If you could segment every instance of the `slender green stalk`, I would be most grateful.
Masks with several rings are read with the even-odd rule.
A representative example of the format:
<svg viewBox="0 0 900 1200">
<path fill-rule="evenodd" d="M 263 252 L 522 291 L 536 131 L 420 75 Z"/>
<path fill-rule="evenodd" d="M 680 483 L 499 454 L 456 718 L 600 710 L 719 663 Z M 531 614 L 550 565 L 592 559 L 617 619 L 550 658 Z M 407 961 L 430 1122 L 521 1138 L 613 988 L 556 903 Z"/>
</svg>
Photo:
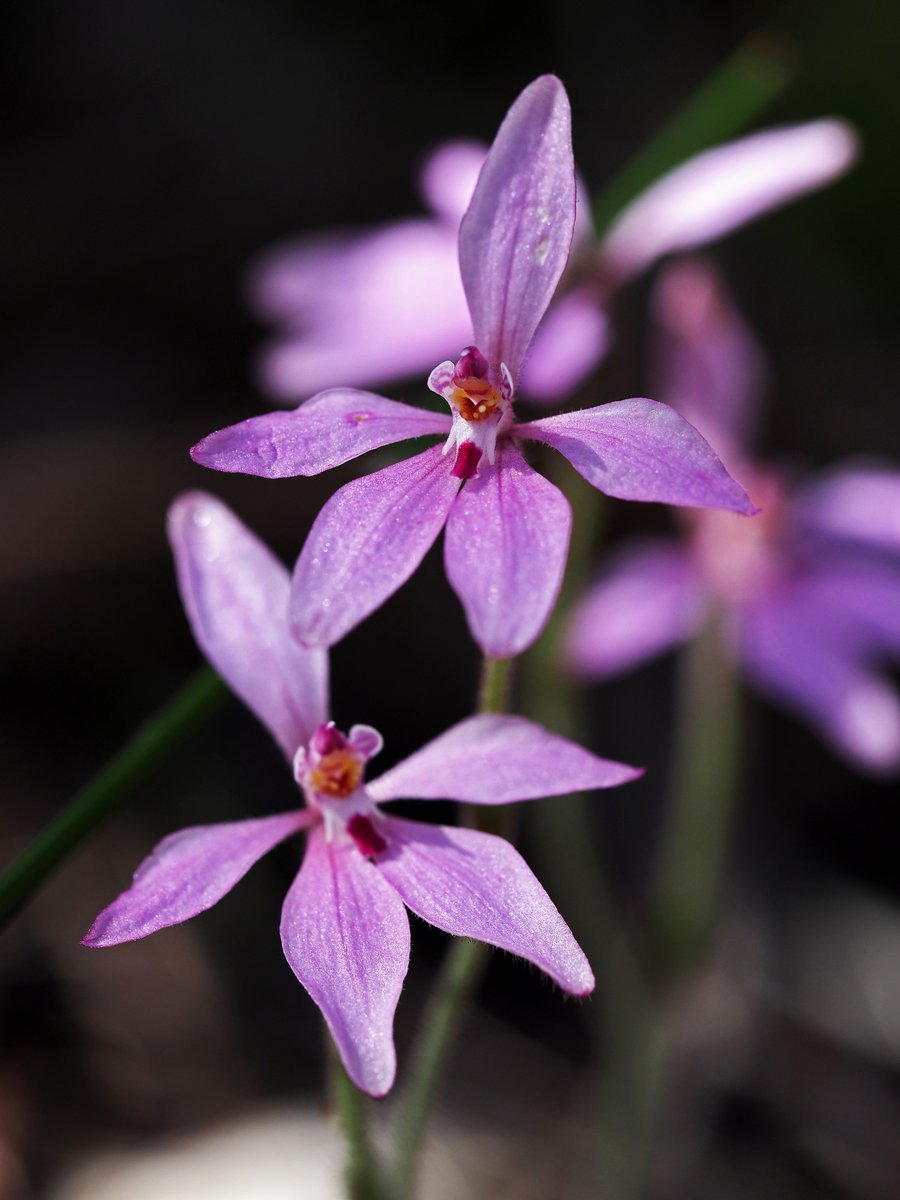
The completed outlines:
<svg viewBox="0 0 900 1200">
<path fill-rule="evenodd" d="M 326 1033 L 333 1101 L 338 1113 L 348 1149 L 345 1176 L 349 1200 L 390 1200 L 392 1193 L 385 1180 L 382 1165 L 371 1140 L 368 1117 L 369 1100 L 354 1084 L 345 1071 L 331 1036 Z"/>
<path fill-rule="evenodd" d="M 399 1096 L 396 1107 L 396 1131 L 393 1164 L 391 1175 L 393 1200 L 406 1200 L 413 1195 L 426 1128 L 443 1071 L 462 1019 L 463 1013 L 488 963 L 490 950 L 485 944 L 466 939 L 455 939 L 449 947 L 427 1008 L 412 1059 L 407 1082 Z"/>
<path fill-rule="evenodd" d="M 407 1200 L 414 1195 L 417 1173 L 427 1126 L 441 1077 L 465 1010 L 488 963 L 490 950 L 487 945 L 467 939 L 455 939 L 449 947 L 427 1006 L 412 1054 L 406 1083 L 399 1093 L 396 1105 L 396 1131 L 391 1176 L 393 1200 Z M 484 655 L 478 705 L 478 713 L 500 713 L 506 710 L 514 660 L 494 658 Z M 470 806 L 463 816 L 475 827 L 485 832 L 508 833 L 509 811 Z"/>
<path fill-rule="evenodd" d="M 740 757 L 741 708 L 735 672 L 726 652 L 719 620 L 715 618 L 683 652 L 679 684 L 675 758 L 673 767 L 671 800 L 660 844 L 655 882 L 649 910 L 649 930 L 655 958 L 665 977 L 689 967 L 705 947 L 712 932 L 737 798 Z"/>
<path fill-rule="evenodd" d="M 759 36 L 745 40 L 632 158 L 595 200 L 593 210 L 595 226 L 601 235 L 617 214 L 642 191 L 662 175 L 693 154 L 741 133 L 752 121 L 785 87 L 791 78 L 793 67 L 788 48 L 769 37 Z"/>
<path fill-rule="evenodd" d="M 144 724 L 109 762 L 80 790 L 70 802 L 33 840 L 0 877 L 0 928 L 31 898 L 57 865 L 105 818 L 128 800 L 218 708 L 227 694 L 224 685 L 211 668 L 201 668 Z"/>
</svg>

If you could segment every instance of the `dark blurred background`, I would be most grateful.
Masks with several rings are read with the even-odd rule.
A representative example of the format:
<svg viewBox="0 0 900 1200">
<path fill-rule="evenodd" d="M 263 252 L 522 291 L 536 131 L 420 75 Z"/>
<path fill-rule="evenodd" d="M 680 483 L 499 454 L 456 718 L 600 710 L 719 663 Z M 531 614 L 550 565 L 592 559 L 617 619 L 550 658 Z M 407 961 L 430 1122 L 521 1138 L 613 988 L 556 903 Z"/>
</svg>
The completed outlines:
<svg viewBox="0 0 900 1200">
<path fill-rule="evenodd" d="M 324 226 L 367 223 L 418 210 L 413 171 L 424 151 L 451 134 L 490 139 L 512 99 L 535 74 L 557 72 L 572 97 L 576 158 L 590 189 L 598 189 L 746 36 L 765 36 L 794 61 L 794 78 L 757 125 L 842 114 L 860 128 L 865 156 L 846 180 L 733 236 L 716 251 L 736 296 L 772 357 L 774 380 L 768 450 L 820 466 L 852 454 L 894 454 L 900 444 L 897 215 L 900 208 L 896 66 L 900 10 L 887 2 L 587 5 L 578 0 L 524 7 L 470 3 L 302 5 L 288 0 L 58 3 L 12 0 L 1 22 L 3 165 L 0 199 L 3 445 L 0 449 L 2 862 L 6 862 L 199 663 L 176 593 L 164 532 L 165 506 L 185 486 L 213 489 L 290 562 L 322 500 L 352 473 L 279 483 L 206 474 L 186 454 L 200 435 L 271 405 L 254 384 L 253 357 L 264 336 L 241 299 L 247 261 L 276 238 Z M 283 1097 L 316 1096 L 322 1055 L 318 1016 L 282 961 L 277 941 L 278 899 L 297 862 L 291 846 L 262 863 L 220 908 L 189 927 L 119 951 L 87 953 L 78 940 L 159 835 L 185 824 L 277 811 L 292 804 L 292 784 L 267 736 L 234 702 L 77 855 L 5 935 L 0 954 L 4 1045 L 0 1073 L 0 1192 L 18 1200 L 46 1194 L 73 1164 L 98 1149 L 138 1145 Z M 737 901 L 722 922 L 767 962 L 760 988 L 778 987 L 779 1003 L 753 1024 L 756 1066 L 699 1088 L 694 1128 L 703 1130 L 725 1175 L 668 1173 L 656 1186 L 659 1196 L 895 1196 L 899 1032 L 895 786 L 862 780 L 789 719 L 760 709 L 736 855 Z M 334 653 L 334 710 L 339 722 L 370 721 L 385 733 L 389 763 L 470 712 L 479 664 L 435 554 L 412 583 Z M 514 962 L 494 966 L 474 1028 L 496 1089 L 490 1104 L 471 1066 L 448 1084 L 447 1112 L 495 1122 L 498 1142 L 533 1141 L 552 1104 L 581 1085 L 588 1040 L 585 1017 Z M 601 753 L 664 770 L 672 670 L 665 662 L 589 698 Z M 660 784 L 650 779 L 602 807 L 602 835 L 623 897 L 638 885 Z M 606 399 L 646 392 L 641 353 L 647 282 L 621 299 L 622 344 L 603 374 Z M 410 995 L 400 1008 L 401 1044 L 443 942 L 417 923 Z M 510 1156 L 508 1195 L 540 1195 L 539 1175 Z M 613 534 L 666 518 L 631 513 L 612 516 Z M 569 1148 L 565 1133 L 543 1152 L 551 1165 Z M 865 969 L 845 958 L 865 946 Z M 456 1195 L 483 1194 L 471 1178 Z"/>
</svg>

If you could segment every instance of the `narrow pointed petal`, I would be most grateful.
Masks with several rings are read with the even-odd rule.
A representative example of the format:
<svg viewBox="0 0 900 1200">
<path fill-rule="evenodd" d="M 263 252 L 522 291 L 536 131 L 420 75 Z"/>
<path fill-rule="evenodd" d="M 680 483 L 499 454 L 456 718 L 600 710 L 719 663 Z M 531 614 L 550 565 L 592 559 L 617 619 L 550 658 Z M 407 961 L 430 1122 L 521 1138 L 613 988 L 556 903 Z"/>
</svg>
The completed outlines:
<svg viewBox="0 0 900 1200">
<path fill-rule="evenodd" d="M 713 264 L 698 258 L 673 262 L 662 272 L 653 294 L 653 306 L 657 329 L 654 393 L 688 420 L 728 462 L 747 454 L 758 427 L 767 380 L 764 356 L 757 341 L 732 302 Z"/>
<path fill-rule="evenodd" d="M 808 526 L 837 538 L 893 553 L 900 553 L 900 471 L 881 466 L 861 464 L 855 467 L 838 470 L 795 493 L 793 509 Z"/>
<path fill-rule="evenodd" d="M 451 426 L 450 416 L 417 408 L 370 393 L 349 388 L 336 388 L 318 394 L 292 412 L 277 411 L 254 417 L 211 434 L 192 448 L 191 457 L 199 464 L 219 471 L 241 473 L 272 479 L 316 475 L 381 446 L 428 434 L 447 435 Z"/>
<path fill-rule="evenodd" d="M 568 100 L 561 82 L 553 76 L 542 76 L 526 88 L 512 106 L 502 124 L 479 177 L 474 194 L 460 229 L 459 260 L 464 289 L 471 313 L 476 344 L 495 367 L 505 361 L 515 380 L 530 340 L 551 299 L 568 258 L 575 220 L 575 179 Z"/>
<path fill-rule="evenodd" d="M 580 996 L 593 991 L 594 977 L 587 959 L 551 900 L 520 854 L 504 839 L 474 830 L 427 825 L 391 817 L 387 823 L 390 850 L 379 860 L 379 869 L 413 912 L 433 925 L 453 935 L 471 937 L 523 957 L 547 973 L 562 989 Z"/>
<path fill-rule="evenodd" d="M 543 441 L 562 453 L 588 482 L 609 495 L 623 499 L 715 508 L 751 515 L 757 511 L 741 486 L 731 477 L 704 437 L 670 407 L 642 397 L 537 420 L 514 428 L 515 435 Z"/>
<path fill-rule="evenodd" d="M 563 494 L 527 464 L 516 447 L 508 439 L 499 446 L 494 467 L 485 467 L 465 484 L 449 517 L 445 545 L 445 561 L 449 581 L 462 602 L 473 638 L 487 654 L 501 658 L 521 654 L 539 635 L 555 603 L 563 577 L 571 527 L 571 509 Z"/>
<path fill-rule="evenodd" d="M 710 149 L 688 160 L 653 184 L 621 213 L 601 243 L 599 254 L 604 268 L 620 280 L 634 276 L 664 254 L 691 249 L 707 244 L 765 213 L 822 186 L 841 176 L 856 160 L 859 143 L 853 127 L 840 120 L 822 120 L 765 131 Z"/>
<path fill-rule="evenodd" d="M 327 843 L 320 827 L 311 832 L 303 865 L 285 899 L 281 927 L 282 946 L 289 965 L 324 1015 L 348 1074 L 360 1089 L 373 1096 L 383 1096 L 392 1086 L 397 1065 L 392 1033 L 394 1016 L 409 960 L 410 944 L 409 922 L 402 901 L 393 887 L 351 843 Z"/>
<path fill-rule="evenodd" d="M 611 343 L 609 321 L 592 288 L 582 287 L 566 293 L 555 302 L 539 325 L 522 369 L 522 389 L 531 400 L 552 401 L 568 397 L 590 374 L 606 355 Z"/>
<path fill-rule="evenodd" d="M 185 921 L 213 906 L 243 877 L 254 863 L 282 840 L 309 824 L 309 813 L 297 811 L 265 818 L 188 828 L 164 838 L 136 870 L 133 885 L 99 914 L 83 941 L 84 945 L 95 947 L 110 946 L 142 938 L 159 930 Z"/>
<path fill-rule="evenodd" d="M 573 612 L 566 640 L 566 659 L 573 670 L 585 679 L 605 679 L 625 671 L 679 644 L 693 635 L 703 622 L 707 607 L 703 590 L 691 557 L 674 542 L 652 541 L 630 547 L 611 561 L 602 578 L 588 590 Z"/>
<path fill-rule="evenodd" d="M 789 590 L 745 610 L 740 621 L 738 648 L 746 673 L 765 694 L 803 716 L 839 753 L 861 768 L 877 773 L 895 771 L 900 765 L 900 700 L 895 689 L 872 670 L 870 656 L 860 647 L 857 620 L 843 616 L 827 605 L 818 608 L 806 589 Z"/>
<path fill-rule="evenodd" d="M 452 799 L 473 804 L 496 805 L 619 785 L 641 776 L 641 770 L 600 757 L 522 717 L 482 714 L 459 723 L 367 786 L 368 793 L 378 803 L 401 798 Z"/>
<path fill-rule="evenodd" d="M 439 534 L 458 491 L 459 481 L 451 475 L 451 465 L 437 447 L 344 486 L 327 502 L 314 523 L 295 568 L 291 596 L 291 616 L 296 636 L 307 645 L 331 646 L 376 609 L 409 578 Z"/>
<path fill-rule="evenodd" d="M 428 371 L 434 362 L 471 339 L 471 324 L 459 274 L 456 221 L 408 220 L 360 234 L 321 235 L 272 249 L 253 270 L 249 285 L 252 305 L 264 318 L 284 325 L 281 333 L 261 355 L 259 372 L 262 388 L 279 399 L 296 401 L 326 388 L 347 385 L 374 387 Z"/>
<path fill-rule="evenodd" d="M 289 575 L 282 563 L 217 499 L 200 491 L 183 494 L 170 509 L 167 529 L 175 557 L 179 588 L 198 645 L 226 682 L 271 732 L 290 760 L 299 745 L 307 743 L 317 725 L 327 719 L 328 664 L 326 652 L 301 648 L 288 631 Z"/>
</svg>

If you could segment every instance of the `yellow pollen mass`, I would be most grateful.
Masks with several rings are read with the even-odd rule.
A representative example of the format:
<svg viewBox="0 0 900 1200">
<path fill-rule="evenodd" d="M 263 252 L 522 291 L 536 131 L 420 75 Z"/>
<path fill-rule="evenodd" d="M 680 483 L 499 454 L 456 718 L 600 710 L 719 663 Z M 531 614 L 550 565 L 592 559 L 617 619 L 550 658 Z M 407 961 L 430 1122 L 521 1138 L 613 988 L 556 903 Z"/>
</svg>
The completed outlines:
<svg viewBox="0 0 900 1200">
<path fill-rule="evenodd" d="M 485 419 L 500 409 L 502 404 L 502 397 L 487 379 L 474 376 L 469 376 L 458 380 L 452 390 L 451 401 L 461 417 L 468 422 L 477 422 Z"/>
<path fill-rule="evenodd" d="M 309 783 L 313 790 L 321 794 L 340 799 L 350 796 L 359 786 L 363 772 L 363 766 L 355 752 L 348 748 L 342 748 L 331 752 L 323 757 L 309 775 Z"/>
</svg>

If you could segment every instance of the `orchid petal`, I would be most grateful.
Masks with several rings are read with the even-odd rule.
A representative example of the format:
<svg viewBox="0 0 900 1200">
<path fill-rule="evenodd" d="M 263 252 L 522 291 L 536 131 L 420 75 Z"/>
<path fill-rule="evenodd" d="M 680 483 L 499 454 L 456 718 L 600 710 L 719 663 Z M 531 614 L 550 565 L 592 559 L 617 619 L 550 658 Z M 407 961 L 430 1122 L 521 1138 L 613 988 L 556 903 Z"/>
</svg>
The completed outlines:
<svg viewBox="0 0 900 1200">
<path fill-rule="evenodd" d="M 320 826 L 311 832 L 303 864 L 284 901 L 281 928 L 282 945 L 289 965 L 323 1013 L 350 1079 L 364 1092 L 381 1097 L 391 1088 L 397 1066 L 393 1037 L 393 1019 L 409 960 L 410 938 L 408 917 L 396 891 L 350 841 L 327 843 Z"/>
<path fill-rule="evenodd" d="M 734 459 L 744 454 L 756 429 L 767 380 L 765 362 L 759 344 L 729 298 L 723 284 L 712 264 L 700 259 L 675 261 L 661 275 L 654 293 L 654 313 L 659 331 L 655 394 L 674 408 L 707 438 L 721 455 Z"/>
<path fill-rule="evenodd" d="M 900 764 L 900 701 L 895 689 L 869 669 L 868 656 L 861 652 L 858 627 L 852 616 L 849 621 L 829 606 L 817 606 L 807 589 L 787 589 L 780 594 L 747 608 L 740 617 L 738 650 L 748 676 L 768 695 L 804 716 L 843 756 L 862 768 L 878 773 L 895 770 Z"/>
<path fill-rule="evenodd" d="M 599 252 L 604 269 L 620 280 L 634 276 L 664 254 L 705 245 L 771 210 L 840 177 L 856 160 L 859 142 L 851 125 L 839 120 L 821 120 L 760 132 L 700 153 L 669 172 L 636 198 L 617 218 L 602 241 Z"/>
<path fill-rule="evenodd" d="M 894 553 L 900 552 L 900 471 L 878 466 L 861 465 L 837 470 L 795 494 L 793 510 L 805 523 L 816 530 L 848 541 Z"/>
<path fill-rule="evenodd" d="M 409 578 L 439 534 L 460 487 L 438 447 L 345 485 L 326 503 L 314 523 L 295 568 L 291 596 L 291 616 L 296 636 L 306 644 L 330 646 L 376 609 Z"/>
<path fill-rule="evenodd" d="M 433 212 L 455 230 L 458 226 L 471 200 L 480 171 L 487 155 L 487 147 L 481 142 L 459 139 L 438 146 L 427 158 L 421 168 L 419 179 L 420 192 L 425 202 Z"/>
<path fill-rule="evenodd" d="M 580 287 L 561 296 L 548 311 L 538 327 L 522 369 L 521 387 L 530 399 L 540 401 L 558 400 L 569 395 L 579 386 L 606 355 L 611 343 L 611 333 L 608 319 L 591 287 Z"/>
<path fill-rule="evenodd" d="M 573 670 L 585 678 L 604 679 L 625 671 L 691 637 L 701 626 L 707 608 L 702 586 L 691 557 L 676 544 L 659 540 L 632 545 L 610 562 L 602 578 L 587 591 L 573 613 L 566 641 L 566 657 Z"/>
<path fill-rule="evenodd" d="M 575 180 L 568 99 L 560 81 L 552 76 L 542 76 L 526 88 L 507 113 L 483 167 L 472 200 L 460 227 L 459 258 L 462 280 L 474 327 L 475 343 L 496 369 L 504 361 L 516 379 L 528 345 L 551 299 L 567 260 L 573 234 L 575 210 Z"/>
<path fill-rule="evenodd" d="M 289 576 L 285 567 L 218 499 L 200 492 L 189 492 L 180 497 L 169 510 L 168 531 L 175 557 L 180 592 L 198 645 L 226 682 L 271 732 L 290 760 L 299 744 L 307 742 L 318 724 L 327 719 L 328 664 L 325 652 L 300 647 L 288 631 Z"/>
<path fill-rule="evenodd" d="M 475 830 L 428 825 L 391 817 L 387 822 L 389 849 L 377 865 L 411 910 L 431 924 L 455 936 L 471 937 L 519 955 L 543 970 L 563 989 L 578 996 L 590 993 L 595 985 L 591 967 L 568 927 L 536 877 L 518 852 L 504 839 Z"/>
<path fill-rule="evenodd" d="M 252 418 L 210 434 L 192 449 L 191 456 L 199 464 L 216 470 L 253 475 L 271 479 L 316 475 L 381 446 L 428 434 L 447 435 L 451 422 L 447 414 L 431 412 L 351 388 L 336 388 L 318 394 L 291 412 L 276 411 Z"/>
<path fill-rule="evenodd" d="M 264 318 L 286 323 L 283 333 L 263 353 L 259 367 L 264 390 L 284 400 L 296 400 L 336 385 L 376 386 L 428 371 L 435 361 L 471 338 L 471 325 L 458 269 L 456 224 L 425 220 L 408 220 L 360 234 L 319 235 L 272 249 L 254 270 L 249 285 L 253 305 Z"/>
<path fill-rule="evenodd" d="M 187 828 L 165 837 L 136 870 L 132 886 L 100 913 L 82 943 L 92 947 L 110 946 L 142 938 L 167 927 L 181 923 L 210 908 L 237 884 L 255 862 L 281 841 L 309 824 L 310 815 L 302 810 L 264 818 Z"/>
<path fill-rule="evenodd" d="M 564 455 L 587 481 L 605 493 L 623 499 L 718 508 L 750 515 L 757 511 L 741 486 L 734 481 L 703 436 L 669 406 L 648 399 L 636 398 L 537 420 L 514 428 L 515 435 L 545 442 Z"/>
<path fill-rule="evenodd" d="M 604 759 L 522 717 L 482 714 L 470 718 L 456 725 L 368 785 L 369 796 L 378 803 L 411 797 L 424 800 L 451 799 L 473 804 L 496 805 L 592 789 L 612 787 L 635 779 L 643 772 L 627 765 Z"/>
<path fill-rule="evenodd" d="M 567 500 L 556 487 L 532 470 L 511 442 L 499 443 L 494 468 L 485 467 L 464 486 L 449 516 L 445 545 L 445 562 L 449 581 L 462 602 L 473 638 L 492 657 L 512 657 L 524 651 L 540 633 L 556 600 L 564 573 L 571 525 L 571 511 Z"/>
</svg>

